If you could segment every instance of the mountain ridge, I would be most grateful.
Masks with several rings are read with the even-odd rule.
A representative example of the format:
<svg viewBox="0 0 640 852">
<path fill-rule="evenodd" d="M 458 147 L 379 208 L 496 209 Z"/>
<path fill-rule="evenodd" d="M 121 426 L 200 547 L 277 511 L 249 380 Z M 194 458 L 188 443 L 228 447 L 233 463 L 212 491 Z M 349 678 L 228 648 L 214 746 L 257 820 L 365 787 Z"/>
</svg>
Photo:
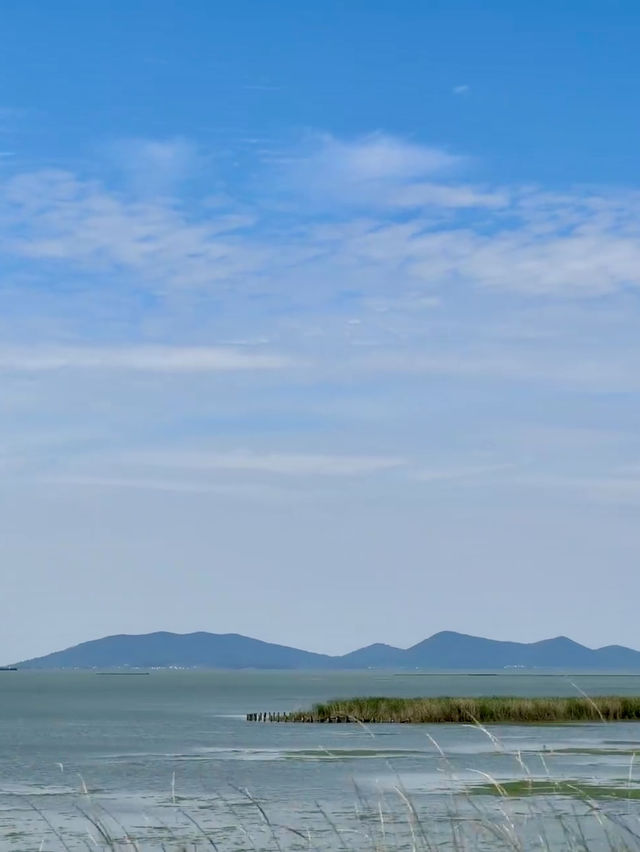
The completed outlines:
<svg viewBox="0 0 640 852">
<path fill-rule="evenodd" d="M 201 631 L 186 634 L 158 631 L 145 634 L 119 634 L 91 640 L 52 653 L 11 664 L 23 669 L 213 668 L 218 669 L 352 670 L 361 669 L 432 670 L 489 670 L 517 668 L 536 669 L 640 670 L 640 651 L 616 644 L 593 649 L 562 636 L 526 643 L 490 639 L 452 631 L 440 631 L 406 649 L 377 642 L 337 657 L 267 642 L 235 633 L 218 634 Z"/>
</svg>

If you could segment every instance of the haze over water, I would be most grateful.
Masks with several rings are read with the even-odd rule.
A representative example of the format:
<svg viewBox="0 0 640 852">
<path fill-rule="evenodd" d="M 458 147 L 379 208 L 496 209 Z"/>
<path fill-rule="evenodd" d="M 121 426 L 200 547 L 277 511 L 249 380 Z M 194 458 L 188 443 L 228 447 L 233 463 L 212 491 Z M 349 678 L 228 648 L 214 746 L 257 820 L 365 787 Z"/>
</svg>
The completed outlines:
<svg viewBox="0 0 640 852">
<path fill-rule="evenodd" d="M 152 849 L 187 842 L 210 846 L 187 813 L 223 848 L 251 849 L 244 826 L 260 849 L 276 848 L 276 841 L 256 806 L 240 791 L 249 790 L 279 829 L 275 833 L 282 847 L 307 848 L 297 831 L 310 831 L 316 848 L 336 848 L 340 835 L 350 848 L 373 848 L 379 802 L 385 807 L 387 831 L 394 830 L 397 848 L 411 848 L 406 809 L 394 788 L 402 786 L 418 811 L 444 838 L 450 830 L 450 791 L 487 782 L 483 772 L 505 784 L 524 776 L 514 754 L 519 750 L 534 779 L 552 778 L 598 785 L 603 807 L 622 812 L 625 819 L 637 821 L 637 800 L 619 796 L 620 788 L 638 790 L 630 770 L 632 752 L 640 749 L 640 730 L 635 723 L 491 727 L 495 742 L 483 730 L 468 726 L 390 726 L 255 724 L 245 722 L 246 712 L 291 711 L 334 697 L 379 694 L 403 696 L 505 694 L 532 695 L 637 694 L 640 677 L 582 674 L 569 677 L 524 674 L 411 676 L 377 672 L 280 672 L 154 671 L 147 677 L 101 677 L 93 673 L 6 673 L 0 677 L 0 850 L 47 849 L 86 848 L 87 830 L 96 831 L 78 809 L 104 820 L 119 837 L 125 829 Z M 544 800 L 525 796 L 513 802 L 521 817 L 532 805 L 546 820 Z M 588 810 L 578 798 L 554 796 L 554 808 Z M 494 795 L 485 795 L 489 812 L 499 805 Z M 448 758 L 446 763 L 426 734 L 433 736 Z M 367 805 L 374 816 L 364 820 Z"/>
</svg>

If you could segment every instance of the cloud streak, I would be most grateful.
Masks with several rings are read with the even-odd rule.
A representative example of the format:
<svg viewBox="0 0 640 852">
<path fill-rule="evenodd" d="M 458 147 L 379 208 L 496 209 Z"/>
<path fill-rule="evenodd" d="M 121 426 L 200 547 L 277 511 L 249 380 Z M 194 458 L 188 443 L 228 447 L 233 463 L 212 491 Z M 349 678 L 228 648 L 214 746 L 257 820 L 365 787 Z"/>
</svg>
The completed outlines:
<svg viewBox="0 0 640 852">
<path fill-rule="evenodd" d="M 229 371 L 275 370 L 290 367 L 295 363 L 284 356 L 227 348 L 205 347 L 150 346 L 139 345 L 116 347 L 8 347 L 0 348 L 0 370 L 8 372 L 47 372 L 63 370 L 106 370 L 169 373 L 199 373 Z"/>
<path fill-rule="evenodd" d="M 253 224 L 253 218 L 230 211 L 218 210 L 208 218 L 189 216 L 176 200 L 141 200 L 136 197 L 123 197 L 97 182 L 81 180 L 69 172 L 45 171 L 16 176 L 5 182 L 0 203 L 0 222 L 6 227 L 0 250 L 36 264 L 47 263 L 46 271 L 51 276 L 51 263 L 56 263 L 60 274 L 69 266 L 85 275 L 121 274 L 150 291 L 163 292 L 169 287 L 209 286 L 234 280 L 266 267 L 273 252 L 267 246 L 240 240 L 237 233 Z"/>
<path fill-rule="evenodd" d="M 221 453 L 211 452 L 169 452 L 142 454 L 132 457 L 131 461 L 156 467 L 188 469 L 201 471 L 214 470 L 271 474 L 282 476 L 309 476 L 350 477 L 382 472 L 400 468 L 407 464 L 404 458 L 393 456 L 349 455 L 293 453 L 262 453 L 242 451 L 234 451 Z"/>
<path fill-rule="evenodd" d="M 310 171 L 351 181 L 386 180 L 407 180 L 452 169 L 463 161 L 462 157 L 453 155 L 441 149 L 412 143 L 386 134 L 376 133 L 351 140 L 342 140 L 327 134 L 320 136 L 312 147 L 311 153 L 304 159 L 305 167 Z"/>
<path fill-rule="evenodd" d="M 440 177 L 460 168 L 465 161 L 463 157 L 452 154 L 442 149 L 415 144 L 386 134 L 375 133 L 354 139 L 339 139 L 329 134 L 313 136 L 304 150 L 286 161 L 284 173 L 292 188 L 318 204 L 338 204 L 384 208 L 391 205 L 402 206 L 400 190 L 429 178 Z"/>
<path fill-rule="evenodd" d="M 165 194 L 175 190 L 184 180 L 197 171 L 201 164 L 201 159 L 197 147 L 187 139 L 183 138 L 165 139 L 130 139 L 118 140 L 107 147 L 107 155 L 124 174 L 129 185 L 139 194 L 153 196 Z"/>
</svg>

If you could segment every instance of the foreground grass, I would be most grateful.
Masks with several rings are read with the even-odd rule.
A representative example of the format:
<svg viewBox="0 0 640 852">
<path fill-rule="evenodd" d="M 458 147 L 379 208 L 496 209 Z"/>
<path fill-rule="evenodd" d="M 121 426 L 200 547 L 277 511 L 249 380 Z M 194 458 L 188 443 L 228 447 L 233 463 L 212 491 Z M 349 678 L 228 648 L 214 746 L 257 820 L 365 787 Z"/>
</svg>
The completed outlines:
<svg viewBox="0 0 640 852">
<path fill-rule="evenodd" d="M 354 799 L 330 813 L 317 801 L 314 808 L 290 809 L 275 801 L 255 798 L 249 791 L 236 786 L 194 798 L 176 795 L 174 775 L 170 795 L 154 812 L 129 815 L 138 826 L 127 828 L 105 803 L 96 800 L 83 783 L 74 807 L 81 821 L 52 821 L 53 814 L 25 796 L 21 805 L 35 812 L 42 822 L 22 832 L 14 831 L 1 835 L 0 848 L 20 852 L 75 852 L 82 849 L 102 852 L 240 852 L 447 852 L 640 852 L 640 789 L 632 777 L 635 754 L 631 753 L 627 780 L 616 779 L 610 784 L 593 779 L 553 777 L 539 752 L 527 756 L 533 764 L 541 763 L 546 772 L 534 776 L 535 765 L 529 767 L 519 751 L 504 754 L 513 758 L 517 777 L 494 777 L 478 770 L 478 782 L 461 781 L 456 770 L 434 739 L 427 734 L 436 752 L 443 784 L 430 793 L 411 794 L 405 787 L 401 776 L 388 766 L 396 780 L 384 789 L 366 794 L 354 781 Z M 499 744 L 495 736 L 478 724 L 478 731 Z M 269 813 L 275 804 L 278 813 Z"/>
<path fill-rule="evenodd" d="M 607 721 L 640 720 L 640 697 L 610 696 L 588 697 L 540 697 L 532 698 L 496 697 L 444 697 L 424 698 L 365 697 L 337 700 L 315 705 L 312 710 L 288 714 L 283 721 L 329 723 L 347 722 L 378 723 L 554 723 L 585 721 Z"/>
<path fill-rule="evenodd" d="M 232 787 L 230 793 L 213 793 L 211 804 L 189 804 L 173 794 L 170 814 L 165 820 L 156 813 L 145 830 L 128 829 L 107 808 L 84 794 L 75 808 L 85 821 L 84 831 L 56 828 L 43 810 L 29 802 L 49 831 L 44 835 L 36 830 L 4 834 L 1 848 L 28 852 L 74 852 L 83 848 L 95 852 L 204 852 L 207 848 L 219 852 L 442 852 L 640 852 L 640 819 L 636 806 L 640 791 L 635 787 L 611 787 L 588 782 L 529 777 L 524 763 L 525 777 L 502 782 L 482 773 L 488 781 L 461 788 L 455 783 L 444 807 L 411 798 L 400 781 L 390 794 L 371 801 L 355 786 L 352 817 L 345 823 L 346 811 L 340 815 L 327 813 L 320 804 L 297 825 L 271 818 L 268 801 L 260 801 L 247 791 Z M 214 813 L 223 818 L 213 827 L 206 816 Z M 606 807 L 607 800 L 621 807 Z"/>
</svg>

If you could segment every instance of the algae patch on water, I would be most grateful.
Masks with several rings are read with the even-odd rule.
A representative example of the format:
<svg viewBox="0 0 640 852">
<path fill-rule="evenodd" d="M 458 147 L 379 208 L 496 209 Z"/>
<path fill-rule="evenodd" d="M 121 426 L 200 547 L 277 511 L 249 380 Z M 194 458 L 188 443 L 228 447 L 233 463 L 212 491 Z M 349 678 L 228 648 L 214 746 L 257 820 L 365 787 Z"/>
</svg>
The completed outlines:
<svg viewBox="0 0 640 852">
<path fill-rule="evenodd" d="M 354 748 L 317 748 L 315 749 L 300 749 L 283 751 L 282 754 L 285 760 L 302 761 L 331 760 L 336 761 L 370 759 L 378 758 L 393 759 L 425 755 L 425 751 L 416 749 Z"/>
<path fill-rule="evenodd" d="M 539 796 L 560 796 L 581 799 L 627 799 L 640 800 L 640 788 L 628 786 L 600 784 L 593 782 L 565 780 L 557 781 L 550 779 L 517 779 L 519 780 L 487 782 L 468 786 L 466 791 L 470 795 L 487 795 L 512 798 L 519 798 Z"/>
</svg>

